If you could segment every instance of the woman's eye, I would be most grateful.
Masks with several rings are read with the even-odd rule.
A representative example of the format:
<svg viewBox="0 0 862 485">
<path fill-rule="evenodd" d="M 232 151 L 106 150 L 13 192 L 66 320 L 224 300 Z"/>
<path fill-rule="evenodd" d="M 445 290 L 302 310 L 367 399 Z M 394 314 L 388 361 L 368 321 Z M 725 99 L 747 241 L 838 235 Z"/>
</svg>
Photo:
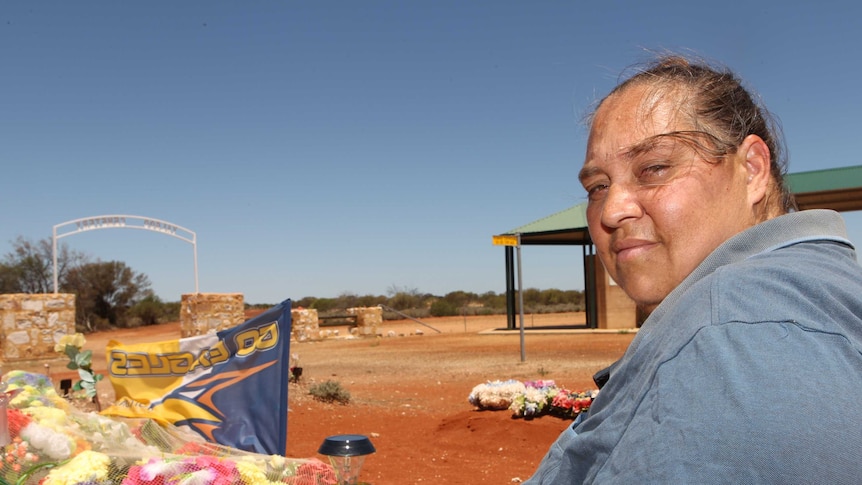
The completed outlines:
<svg viewBox="0 0 862 485">
<path fill-rule="evenodd" d="M 645 183 L 647 184 L 665 181 L 668 177 L 671 171 L 671 167 L 667 164 L 650 164 L 641 169 L 638 177 L 641 183 Z"/>
<path fill-rule="evenodd" d="M 604 184 L 594 184 L 587 187 L 588 198 L 594 200 L 601 197 L 603 193 L 608 189 L 608 185 Z"/>
</svg>

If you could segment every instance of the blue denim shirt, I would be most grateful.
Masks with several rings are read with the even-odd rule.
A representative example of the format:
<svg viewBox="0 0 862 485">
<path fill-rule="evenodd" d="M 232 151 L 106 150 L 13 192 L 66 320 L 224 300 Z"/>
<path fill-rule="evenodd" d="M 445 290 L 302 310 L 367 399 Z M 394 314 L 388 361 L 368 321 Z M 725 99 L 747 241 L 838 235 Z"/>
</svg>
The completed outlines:
<svg viewBox="0 0 862 485">
<path fill-rule="evenodd" d="M 862 272 L 839 215 L 831 210 L 813 210 L 789 214 L 759 224 L 723 243 L 652 312 L 621 360 L 612 366 L 610 378 L 593 404 L 587 418 L 564 430 L 526 484 L 617 483 L 860 483 L 862 479 L 862 315 Z"/>
</svg>

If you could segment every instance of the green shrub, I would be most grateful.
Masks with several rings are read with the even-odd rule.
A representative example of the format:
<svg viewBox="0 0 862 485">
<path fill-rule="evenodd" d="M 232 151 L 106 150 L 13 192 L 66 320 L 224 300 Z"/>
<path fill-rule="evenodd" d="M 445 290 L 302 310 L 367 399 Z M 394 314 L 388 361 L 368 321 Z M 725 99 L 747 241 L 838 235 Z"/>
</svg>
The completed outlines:
<svg viewBox="0 0 862 485">
<path fill-rule="evenodd" d="M 342 404 L 347 404 L 350 400 L 350 393 L 340 385 L 340 382 L 328 380 L 322 383 L 312 385 L 309 389 L 309 393 L 317 400 L 330 403 L 336 402 Z"/>
<path fill-rule="evenodd" d="M 452 316 L 458 315 L 458 308 L 452 303 L 446 300 L 436 300 L 430 307 L 430 312 L 431 316 L 437 317 Z"/>
</svg>

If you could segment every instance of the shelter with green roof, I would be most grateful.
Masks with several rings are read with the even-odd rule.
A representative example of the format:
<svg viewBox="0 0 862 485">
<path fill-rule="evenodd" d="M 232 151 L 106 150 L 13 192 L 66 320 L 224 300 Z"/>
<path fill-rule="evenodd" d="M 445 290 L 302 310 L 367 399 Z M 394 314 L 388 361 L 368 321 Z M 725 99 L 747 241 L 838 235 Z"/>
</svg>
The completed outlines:
<svg viewBox="0 0 862 485">
<path fill-rule="evenodd" d="M 513 229 L 494 237 L 518 237 L 521 246 L 544 245 L 566 245 L 581 246 L 583 251 L 586 312 L 586 326 L 590 328 L 631 328 L 638 324 L 639 318 L 634 309 L 634 305 L 610 279 L 595 256 L 595 250 L 588 232 L 586 216 L 586 203 L 582 203 Z M 862 166 L 853 166 L 787 174 L 787 183 L 796 200 L 800 210 L 823 208 L 839 211 L 862 210 Z M 506 245 L 505 250 L 506 269 L 507 325 L 510 329 L 517 328 L 515 317 L 515 278 L 514 247 Z"/>
</svg>

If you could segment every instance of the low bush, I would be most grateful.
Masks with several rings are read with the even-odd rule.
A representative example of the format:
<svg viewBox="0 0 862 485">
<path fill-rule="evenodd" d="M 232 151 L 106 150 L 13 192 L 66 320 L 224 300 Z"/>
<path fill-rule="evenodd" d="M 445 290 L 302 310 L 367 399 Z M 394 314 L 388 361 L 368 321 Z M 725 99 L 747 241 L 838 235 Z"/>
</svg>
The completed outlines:
<svg viewBox="0 0 862 485">
<path fill-rule="evenodd" d="M 430 307 L 430 315 L 435 317 L 454 316 L 459 314 L 458 309 L 455 305 L 445 300 L 436 300 Z"/>
<path fill-rule="evenodd" d="M 345 389 L 341 385 L 338 381 L 328 380 L 322 383 L 312 385 L 309 389 L 309 392 L 316 400 L 324 402 L 333 403 L 348 404 L 350 400 L 350 393 Z"/>
</svg>

